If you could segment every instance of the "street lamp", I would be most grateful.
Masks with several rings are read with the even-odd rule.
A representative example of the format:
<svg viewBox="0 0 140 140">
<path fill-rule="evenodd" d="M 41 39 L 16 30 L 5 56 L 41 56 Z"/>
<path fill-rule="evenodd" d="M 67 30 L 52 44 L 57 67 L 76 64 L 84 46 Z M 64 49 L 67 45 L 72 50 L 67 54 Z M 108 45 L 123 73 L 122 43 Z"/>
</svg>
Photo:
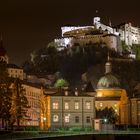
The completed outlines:
<svg viewBox="0 0 140 140">
<path fill-rule="evenodd" d="M 107 123 L 108 119 L 105 118 L 104 121 L 104 123 Z"/>
<path fill-rule="evenodd" d="M 106 118 L 103 120 L 105 125 L 105 130 L 107 130 L 107 125 L 108 119 Z"/>
</svg>

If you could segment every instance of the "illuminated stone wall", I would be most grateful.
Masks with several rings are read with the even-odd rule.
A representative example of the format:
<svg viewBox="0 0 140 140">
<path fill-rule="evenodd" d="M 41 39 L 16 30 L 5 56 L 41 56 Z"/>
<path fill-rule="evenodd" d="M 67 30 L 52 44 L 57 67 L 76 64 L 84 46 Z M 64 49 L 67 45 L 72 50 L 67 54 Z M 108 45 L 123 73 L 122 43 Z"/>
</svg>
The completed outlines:
<svg viewBox="0 0 140 140">
<path fill-rule="evenodd" d="M 100 34 L 98 35 L 87 35 L 78 37 L 64 38 L 60 39 L 56 39 L 54 40 L 55 42 L 58 46 L 58 48 L 56 48 L 60 51 L 64 49 L 65 48 L 74 46 L 74 44 L 80 44 L 78 45 L 83 46 L 89 44 L 94 44 L 96 43 L 103 44 L 110 48 L 120 52 L 122 50 L 118 49 L 120 48 L 120 41 L 118 37 L 113 35 L 105 36 L 105 34 Z"/>
</svg>

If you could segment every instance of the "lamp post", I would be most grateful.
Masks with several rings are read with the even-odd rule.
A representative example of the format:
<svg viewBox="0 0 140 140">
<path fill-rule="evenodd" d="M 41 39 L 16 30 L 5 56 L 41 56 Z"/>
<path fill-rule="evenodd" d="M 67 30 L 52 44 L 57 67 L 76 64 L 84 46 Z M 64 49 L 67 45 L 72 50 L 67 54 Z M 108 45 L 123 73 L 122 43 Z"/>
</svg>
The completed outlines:
<svg viewBox="0 0 140 140">
<path fill-rule="evenodd" d="M 107 126 L 108 120 L 106 117 L 104 120 L 105 128 L 105 130 L 107 130 Z"/>
</svg>

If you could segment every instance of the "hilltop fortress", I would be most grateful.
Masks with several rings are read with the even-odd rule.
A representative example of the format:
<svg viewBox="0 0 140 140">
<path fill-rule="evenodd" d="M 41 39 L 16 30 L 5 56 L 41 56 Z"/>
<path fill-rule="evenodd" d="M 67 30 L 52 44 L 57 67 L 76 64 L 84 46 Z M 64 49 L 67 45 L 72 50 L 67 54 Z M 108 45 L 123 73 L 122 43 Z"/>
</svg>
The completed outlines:
<svg viewBox="0 0 140 140">
<path fill-rule="evenodd" d="M 89 26 L 67 26 L 61 27 L 62 34 L 62 38 L 58 39 L 54 39 L 54 41 L 57 45 L 58 46 L 58 50 L 62 50 L 65 48 L 71 47 L 75 44 L 83 45 L 95 43 L 99 43 L 103 45 L 105 44 L 106 45 L 110 48 L 115 50 L 116 51 L 121 53 L 122 52 L 121 43 L 122 41 L 127 45 L 130 47 L 134 44 L 140 44 L 140 28 L 132 26 L 131 23 L 124 23 L 113 27 L 110 22 L 110 25 L 106 25 L 101 22 L 101 18 L 99 17 L 94 17 L 93 20 L 93 25 Z"/>
</svg>

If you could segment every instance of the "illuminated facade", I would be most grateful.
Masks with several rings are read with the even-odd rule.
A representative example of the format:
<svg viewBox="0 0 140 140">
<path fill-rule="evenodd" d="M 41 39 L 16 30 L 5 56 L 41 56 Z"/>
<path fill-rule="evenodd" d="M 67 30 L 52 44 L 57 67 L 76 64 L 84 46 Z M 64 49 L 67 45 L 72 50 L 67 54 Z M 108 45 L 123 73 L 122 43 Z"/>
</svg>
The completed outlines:
<svg viewBox="0 0 140 140">
<path fill-rule="evenodd" d="M 78 91 L 75 91 L 75 93 L 73 93 L 69 91 L 65 91 L 61 93 L 60 92 L 49 94 L 47 93 L 47 89 L 46 92 L 45 96 L 47 108 L 46 109 L 46 116 L 43 116 L 41 120 L 42 124 L 44 124 L 44 129 L 49 129 L 73 127 L 92 127 L 92 119 L 96 118 L 95 117 L 95 102 L 94 97 L 84 93 L 78 93 Z M 45 118 L 47 119 L 44 119 Z"/>
<path fill-rule="evenodd" d="M 99 79 L 99 81 L 97 85 L 96 94 L 96 100 L 95 105 L 97 109 L 104 109 L 106 107 L 110 108 L 111 106 L 118 115 L 119 117 L 119 119 L 118 123 L 123 124 L 129 124 L 130 122 L 129 114 L 128 109 L 129 101 L 125 89 L 121 89 L 120 86 L 119 80 L 113 75 L 112 75 L 111 71 L 112 67 L 111 63 L 108 61 L 105 66 L 106 68 L 105 75 Z"/>
<path fill-rule="evenodd" d="M 63 37 L 59 39 L 55 39 L 54 41 L 57 45 L 58 47 L 56 48 L 60 51 L 66 48 L 68 48 L 72 47 L 76 44 L 80 44 L 78 45 L 83 46 L 89 44 L 93 44 L 97 43 L 108 46 L 109 48 L 113 49 L 118 52 L 121 52 L 121 49 L 120 44 L 121 46 L 120 40 L 118 36 L 114 34 L 109 34 L 108 31 L 102 31 L 102 30 L 91 27 L 83 28 L 81 30 L 80 26 L 79 29 L 73 30 L 66 32 L 65 33 L 62 29 L 63 35 Z M 69 26 L 68 29 L 70 28 Z"/>
<path fill-rule="evenodd" d="M 93 25 L 89 26 L 67 26 L 61 27 L 62 34 L 62 38 L 58 39 L 55 39 L 54 41 L 58 46 L 58 50 L 60 51 L 64 49 L 65 48 L 74 46 L 75 43 L 77 43 L 80 45 L 84 45 L 89 43 L 104 43 L 110 48 L 114 49 L 120 53 L 121 53 L 122 49 L 121 48 L 121 41 L 124 41 L 125 44 L 129 46 L 131 46 L 134 44 L 140 44 L 140 28 L 132 26 L 131 23 L 125 23 L 112 27 L 111 22 L 107 25 L 103 24 L 100 17 L 94 17 L 93 20 Z M 102 31 L 102 34 L 97 34 L 97 31 Z M 129 47 L 128 50 L 129 48 L 131 52 L 131 50 Z M 134 55 L 133 57 L 135 57 Z"/>
<path fill-rule="evenodd" d="M 140 125 L 140 97 L 133 97 L 135 98 L 131 98 L 130 103 L 131 107 L 130 105 L 131 115 L 131 124 L 134 125 Z"/>
<path fill-rule="evenodd" d="M 25 90 L 25 95 L 28 101 L 28 104 L 30 107 L 27 112 L 27 118 L 23 121 L 21 123 L 22 126 L 30 126 L 39 127 L 40 125 L 40 99 L 42 94 L 42 90 L 41 86 L 39 86 L 35 84 L 27 83 L 25 83 L 22 85 Z"/>
<path fill-rule="evenodd" d="M 23 69 L 14 64 L 7 64 L 7 69 L 9 76 L 9 77 L 18 78 L 21 80 L 25 79 L 24 78 L 24 74 Z"/>
</svg>

